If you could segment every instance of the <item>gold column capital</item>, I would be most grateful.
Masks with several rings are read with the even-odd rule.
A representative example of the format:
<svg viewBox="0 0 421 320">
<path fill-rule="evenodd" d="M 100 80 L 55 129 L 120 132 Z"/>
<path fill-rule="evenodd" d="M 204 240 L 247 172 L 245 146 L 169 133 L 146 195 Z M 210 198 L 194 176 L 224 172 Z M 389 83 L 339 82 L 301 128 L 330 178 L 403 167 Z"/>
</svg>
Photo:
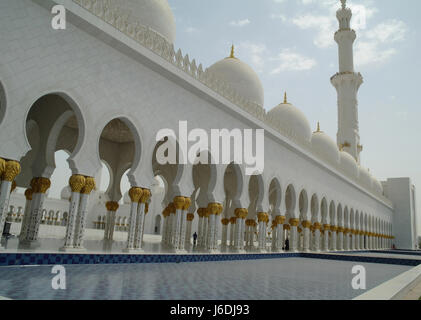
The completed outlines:
<svg viewBox="0 0 421 320">
<path fill-rule="evenodd" d="M 236 222 L 237 217 L 236 219 L 236 217 L 232 217 L 229 219 L 231 224 L 235 224 Z"/>
<path fill-rule="evenodd" d="M 303 228 L 308 229 L 310 229 L 312 225 L 310 221 L 308 221 L 306 220 L 302 222 L 302 224 Z"/>
<path fill-rule="evenodd" d="M 313 225 L 314 230 L 320 230 L 321 228 L 321 224 L 319 222 L 315 222 Z"/>
<path fill-rule="evenodd" d="M 187 221 L 193 221 L 194 219 L 194 214 L 190 213 L 188 214 L 187 215 Z"/>
<path fill-rule="evenodd" d="M 268 219 L 268 217 L 267 213 L 263 212 L 259 212 L 257 215 L 258 220 L 259 224 L 260 222 L 264 222 L 266 223 Z"/>
<path fill-rule="evenodd" d="M 119 206 L 118 202 L 112 201 L 110 201 L 106 203 L 106 207 L 108 211 L 116 212 L 118 210 Z"/>
<path fill-rule="evenodd" d="M 165 218 L 169 216 L 171 214 L 170 209 L 168 206 L 163 210 L 162 214 L 164 217 Z"/>
<path fill-rule="evenodd" d="M 95 179 L 92 177 L 85 177 L 85 184 L 81 190 L 80 193 L 88 195 L 93 191 L 96 187 Z"/>
<path fill-rule="evenodd" d="M 230 220 L 226 218 L 225 218 L 221 220 L 221 223 L 225 226 L 227 226 L 230 222 Z"/>
<path fill-rule="evenodd" d="M 6 160 L 5 160 L 2 158 L 0 158 L 0 177 L 2 177 L 4 172 L 6 168 Z"/>
<path fill-rule="evenodd" d="M 288 224 L 284 224 L 284 229 L 286 230 L 290 230 L 291 228 L 292 227 Z"/>
<path fill-rule="evenodd" d="M 296 227 L 299 225 L 300 220 L 296 218 L 291 218 L 289 221 L 289 223 L 291 226 Z"/>
<path fill-rule="evenodd" d="M 338 227 L 335 225 L 334 225 L 330 227 L 330 230 L 333 232 L 337 232 L 338 231 Z"/>
<path fill-rule="evenodd" d="M 12 182 L 21 171 L 21 167 L 19 162 L 11 160 L 12 161 L 6 161 L 3 174 L 2 175 L 2 180 Z"/>
<path fill-rule="evenodd" d="M 36 177 L 38 178 L 33 178 L 31 182 L 31 187 L 33 191 L 33 193 L 38 193 L 45 194 L 48 189 L 50 188 L 51 184 L 51 183 L 50 179 L 42 177 Z"/>
<path fill-rule="evenodd" d="M 26 188 L 25 195 L 27 201 L 31 201 L 32 199 L 33 192 L 31 188 L 28 188 L 27 190 Z"/>
<path fill-rule="evenodd" d="M 210 215 L 218 215 L 220 208 L 219 203 L 209 203 L 207 209 L 208 210 Z"/>
<path fill-rule="evenodd" d="M 330 229 L 330 225 L 328 224 L 324 224 L 323 227 L 325 231 L 331 230 Z"/>
<path fill-rule="evenodd" d="M 219 208 L 218 211 L 217 215 L 221 215 L 223 211 L 224 207 L 221 203 L 218 203 Z"/>
<path fill-rule="evenodd" d="M 278 215 L 280 216 L 276 216 L 275 218 L 275 222 L 278 224 L 279 224 L 283 225 L 286 219 L 286 217 L 284 216 Z"/>
<path fill-rule="evenodd" d="M 80 175 L 72 175 L 69 180 L 69 185 L 71 189 L 72 192 L 75 192 L 80 193 L 86 182 L 86 178 L 84 176 Z M 35 191 L 33 192 L 36 192 L 34 188 L 31 188 Z"/>
<path fill-rule="evenodd" d="M 235 215 L 236 217 L 244 220 L 247 216 L 248 214 L 248 210 L 244 208 L 238 208 L 236 209 L 235 210 Z"/>
<path fill-rule="evenodd" d="M 141 194 L 140 202 L 145 204 L 146 203 L 148 202 L 151 196 L 151 191 L 148 189 L 142 189 L 142 196 Z"/>
<path fill-rule="evenodd" d="M 175 206 L 176 209 L 178 210 L 182 210 L 184 206 L 185 200 L 186 199 L 182 196 L 178 196 L 174 198 L 173 202 Z"/>
<path fill-rule="evenodd" d="M 129 191 L 129 195 L 132 202 L 136 203 L 140 202 L 140 200 L 143 194 L 143 189 L 139 187 L 132 187 Z"/>
<path fill-rule="evenodd" d="M 186 211 L 189 209 L 192 202 L 190 197 L 185 197 L 184 199 L 184 203 L 183 210 Z"/>
</svg>

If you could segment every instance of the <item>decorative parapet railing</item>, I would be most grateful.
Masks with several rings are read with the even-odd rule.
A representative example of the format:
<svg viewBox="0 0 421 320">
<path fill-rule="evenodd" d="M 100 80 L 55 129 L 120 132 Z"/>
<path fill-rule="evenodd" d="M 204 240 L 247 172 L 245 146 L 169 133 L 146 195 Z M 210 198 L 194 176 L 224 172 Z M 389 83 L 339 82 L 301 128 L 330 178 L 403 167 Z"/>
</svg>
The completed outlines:
<svg viewBox="0 0 421 320">
<path fill-rule="evenodd" d="M 293 132 L 279 125 L 269 117 L 263 107 L 241 96 L 226 82 L 218 78 L 207 69 L 203 70 L 202 64 L 198 64 L 195 59 L 191 60 L 188 54 L 184 55 L 180 49 L 176 52 L 173 44 L 169 43 L 166 38 L 157 32 L 143 25 L 138 21 L 129 22 L 131 13 L 118 6 L 118 1 L 112 0 L 72 0 L 77 4 L 143 46 L 147 48 L 193 78 L 200 82 L 218 94 L 239 107 L 257 119 L 263 122 L 324 162 L 327 160 L 311 147 L 311 143 L 302 140 Z M 393 205 L 390 201 L 382 195 L 380 195 L 362 185 L 358 179 L 352 178 L 345 174 L 349 178 L 365 189 L 374 194 L 388 204 Z M 345 173 L 338 164 L 328 163 L 341 173 Z"/>
</svg>

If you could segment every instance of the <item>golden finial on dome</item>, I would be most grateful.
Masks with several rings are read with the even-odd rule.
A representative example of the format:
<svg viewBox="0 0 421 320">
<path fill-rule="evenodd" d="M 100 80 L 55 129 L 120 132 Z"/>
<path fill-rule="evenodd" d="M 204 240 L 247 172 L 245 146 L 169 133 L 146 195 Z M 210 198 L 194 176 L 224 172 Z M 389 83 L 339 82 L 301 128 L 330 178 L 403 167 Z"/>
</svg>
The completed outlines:
<svg viewBox="0 0 421 320">
<path fill-rule="evenodd" d="M 320 123 L 318 120 L 317 125 L 317 130 L 313 133 L 322 133 L 321 129 L 320 128 Z"/>
<path fill-rule="evenodd" d="M 285 90 L 284 97 L 284 102 L 282 103 L 287 104 L 288 104 L 287 96 L 287 92 Z"/>
<path fill-rule="evenodd" d="M 234 44 L 232 44 L 231 48 L 231 52 L 229 58 L 235 58 L 234 52 L 235 52 Z"/>
</svg>

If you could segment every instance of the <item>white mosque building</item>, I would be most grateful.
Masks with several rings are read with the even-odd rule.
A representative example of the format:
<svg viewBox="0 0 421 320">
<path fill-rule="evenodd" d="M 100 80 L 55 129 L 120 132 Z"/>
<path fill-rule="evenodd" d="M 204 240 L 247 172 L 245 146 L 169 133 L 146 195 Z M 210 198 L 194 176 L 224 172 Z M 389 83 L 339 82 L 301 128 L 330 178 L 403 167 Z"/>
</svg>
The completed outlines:
<svg viewBox="0 0 421 320">
<path fill-rule="evenodd" d="M 60 249 L 68 252 L 85 250 L 84 242 L 94 230 L 105 240 L 126 240 L 124 252 L 142 252 L 144 233 L 162 234 L 162 247 L 171 252 L 185 252 L 191 244 L 191 234 L 197 231 L 199 252 L 281 252 L 287 238 L 292 252 L 380 249 L 397 248 L 414 249 L 417 241 L 416 224 L 415 189 L 409 178 L 392 178 L 380 182 L 360 163 L 360 154 L 363 150 L 359 133 L 357 92 L 363 81 L 362 75 L 354 70 L 353 49 L 356 33 L 350 27 L 352 13 L 344 0 L 337 14 L 339 28 L 334 36 L 339 48 L 339 71 L 330 79 L 338 94 L 338 131 L 336 142 L 319 128 L 314 132 L 304 114 L 286 98 L 267 113 L 264 108 L 264 90 L 257 74 L 236 56 L 233 47 L 229 56 L 207 68 L 188 55 L 174 48 L 176 29 L 174 16 L 166 0 L 5 0 L 0 3 L 0 225 L 2 231 L 7 219 L 18 230 L 20 243 L 34 249 L 46 235 L 46 226 L 56 227 L 64 242 Z M 214 129 L 264 129 L 264 171 L 258 174 L 247 176 L 245 165 L 232 156 L 228 164 L 160 164 L 156 159 L 157 149 L 170 140 L 156 141 L 157 132 L 165 128 L 178 132 L 179 121 L 187 121 L 189 128 Z M 70 156 L 68 160 L 72 175 L 60 199 L 49 199 L 48 192 L 55 167 L 54 153 L 64 149 Z M 51 25 L 52 9 L 56 4 L 66 7 L 66 30 L 56 30 Z M 110 169 L 110 185 L 105 194 L 96 190 L 103 162 Z M 121 195 L 120 182 L 126 171 L 131 187 L 127 195 Z M 15 187 L 26 188 L 25 195 L 15 193 Z M 201 150 L 205 154 L 215 157 L 211 151 Z M 157 177 L 163 181 L 163 188 L 157 183 Z"/>
</svg>

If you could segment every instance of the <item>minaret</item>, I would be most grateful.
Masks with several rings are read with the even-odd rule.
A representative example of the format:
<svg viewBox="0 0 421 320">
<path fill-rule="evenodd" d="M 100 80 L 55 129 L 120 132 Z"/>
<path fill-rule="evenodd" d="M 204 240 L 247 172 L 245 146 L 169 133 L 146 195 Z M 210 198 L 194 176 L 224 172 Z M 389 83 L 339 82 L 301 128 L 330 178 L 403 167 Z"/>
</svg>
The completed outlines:
<svg viewBox="0 0 421 320">
<path fill-rule="evenodd" d="M 342 8 L 337 11 L 337 18 L 339 22 L 339 29 L 335 34 L 335 40 L 338 44 L 339 50 L 339 73 L 335 74 L 331 79 L 332 85 L 336 88 L 338 96 L 338 125 L 337 142 L 340 149 L 352 155 L 359 164 L 360 158 L 360 153 L 362 149 L 360 142 L 358 116 L 358 104 L 357 95 L 359 88 L 363 82 L 362 74 L 354 72 L 353 51 L 353 44 L 356 38 L 356 32 L 350 28 L 350 22 L 352 17 L 352 13 L 350 9 L 346 7 L 346 0 L 341 0 Z"/>
</svg>

